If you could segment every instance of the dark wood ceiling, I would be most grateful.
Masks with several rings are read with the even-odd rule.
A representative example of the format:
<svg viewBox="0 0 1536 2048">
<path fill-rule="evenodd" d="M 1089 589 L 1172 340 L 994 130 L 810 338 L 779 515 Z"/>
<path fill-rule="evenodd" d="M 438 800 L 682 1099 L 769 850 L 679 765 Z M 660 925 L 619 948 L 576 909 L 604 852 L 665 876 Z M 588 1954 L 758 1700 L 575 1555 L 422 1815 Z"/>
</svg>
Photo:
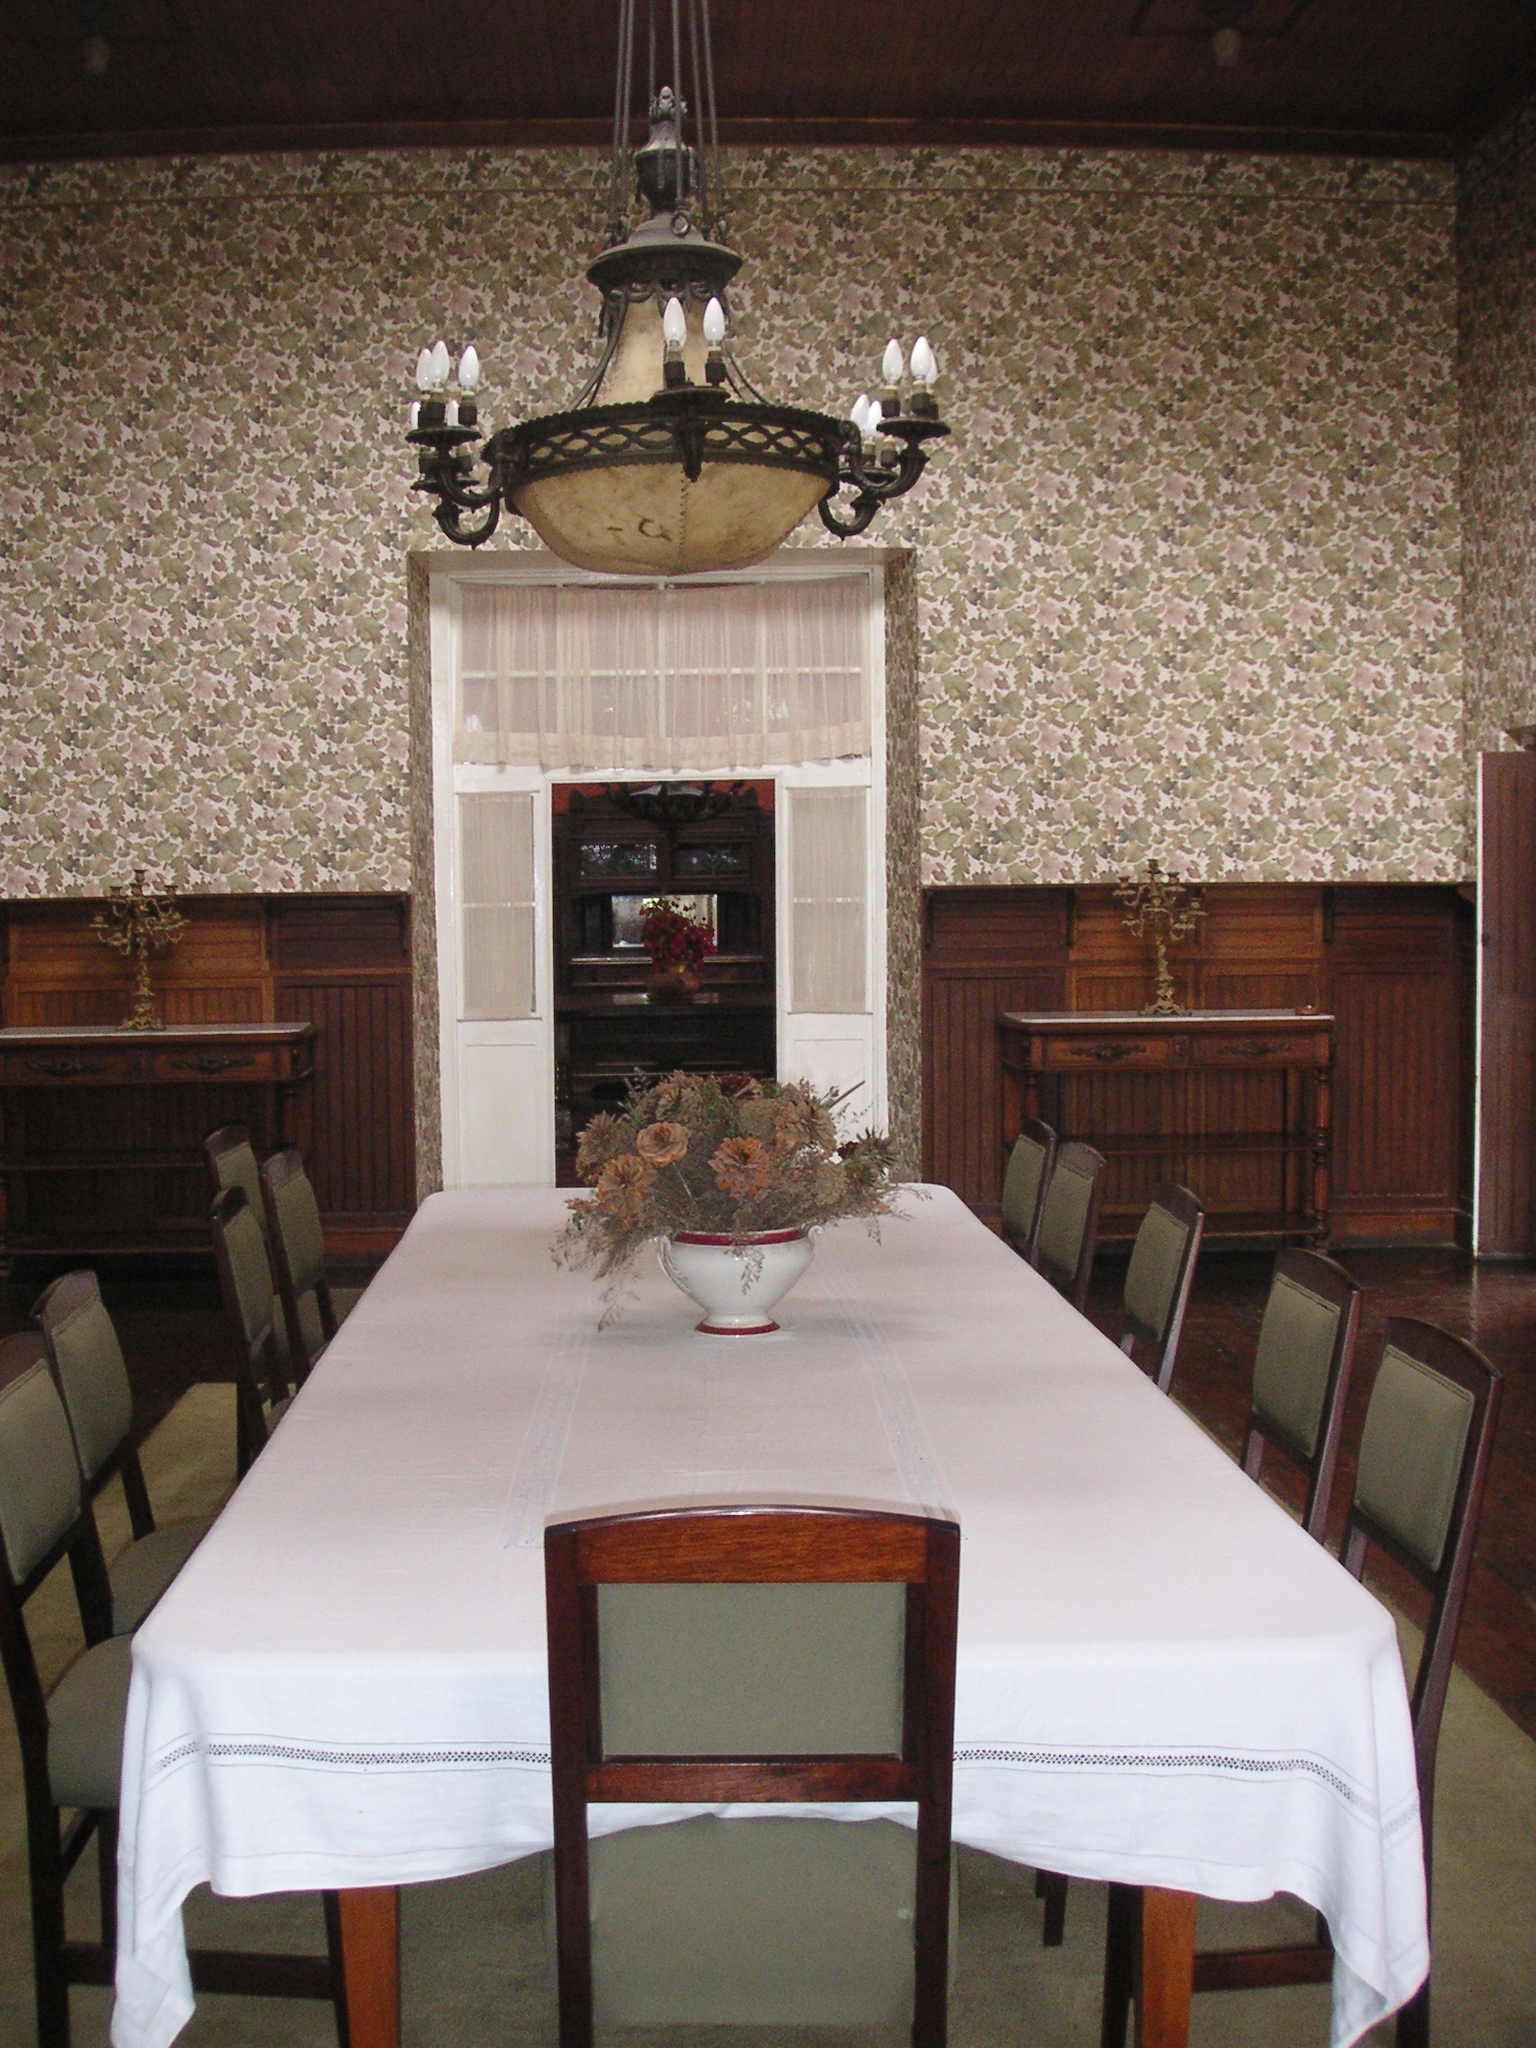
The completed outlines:
<svg viewBox="0 0 1536 2048">
<path fill-rule="evenodd" d="M 1119 143 L 1404 155 L 1454 155 L 1536 87 L 1536 0 L 1250 0 L 1238 62 L 1219 65 L 1200 0 L 757 0 L 715 0 L 712 8 L 720 109 L 727 139 L 758 142 Z M 181 151 L 448 143 L 605 141 L 609 127 L 618 0 L 0 0 L 0 156 L 12 160 Z"/>
</svg>

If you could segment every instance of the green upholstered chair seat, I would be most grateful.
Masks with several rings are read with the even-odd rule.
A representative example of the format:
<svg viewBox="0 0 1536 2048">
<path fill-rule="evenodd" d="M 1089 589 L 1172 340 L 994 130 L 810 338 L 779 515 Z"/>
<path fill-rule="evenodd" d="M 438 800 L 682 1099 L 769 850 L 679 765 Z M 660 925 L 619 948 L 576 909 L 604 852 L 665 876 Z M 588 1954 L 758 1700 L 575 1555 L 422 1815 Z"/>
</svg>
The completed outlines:
<svg viewBox="0 0 1536 2048">
<path fill-rule="evenodd" d="M 1340 1309 L 1288 1275 L 1276 1273 L 1266 1305 L 1255 1360 L 1252 1399 L 1254 1417 L 1261 1429 L 1303 1460 L 1312 1458 L 1317 1448 Z"/>
<path fill-rule="evenodd" d="M 136 1540 L 111 1565 L 109 1575 L 113 1599 L 113 1634 L 130 1635 L 162 1595 L 212 1523 L 207 1519 L 161 1527 Z"/>
<path fill-rule="evenodd" d="M 911 2015 L 915 1832 L 892 1821 L 847 1822 L 768 1815 L 731 1821 L 709 1816 L 601 1836 L 589 1845 L 595 2007 L 600 2024 L 889 2026 Z"/>
<path fill-rule="evenodd" d="M 53 1800 L 62 1808 L 112 1809 L 118 1804 L 124 1719 L 131 1668 L 131 1644 L 128 1636 L 116 1636 L 87 1650 L 66 1672 L 49 1698 L 48 1769 Z"/>
<path fill-rule="evenodd" d="M 1360 1448 L 1354 1500 L 1356 1505 L 1431 1572 L 1439 1570 L 1476 1400 L 1470 1391 L 1390 1343 L 1385 1348 L 1371 1398 Z"/>
</svg>

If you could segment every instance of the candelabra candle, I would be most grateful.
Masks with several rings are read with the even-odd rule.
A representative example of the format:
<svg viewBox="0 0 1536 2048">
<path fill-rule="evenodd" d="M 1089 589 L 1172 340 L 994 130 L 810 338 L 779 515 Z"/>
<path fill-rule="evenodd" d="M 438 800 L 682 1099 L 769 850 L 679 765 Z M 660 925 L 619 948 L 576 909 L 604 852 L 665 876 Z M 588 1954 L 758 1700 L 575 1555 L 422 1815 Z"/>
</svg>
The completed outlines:
<svg viewBox="0 0 1536 2048">
<path fill-rule="evenodd" d="M 108 910 L 93 917 L 91 928 L 103 943 L 133 961 L 135 977 L 134 1004 L 125 1028 L 147 1032 L 164 1028 L 153 1007 L 150 973 L 150 956 L 176 943 L 187 923 L 175 906 L 175 887 L 169 884 L 161 894 L 146 887 L 146 869 L 136 869 L 131 885 L 110 888 Z"/>
<path fill-rule="evenodd" d="M 1115 891 L 1116 898 L 1127 905 L 1125 923 L 1138 937 L 1152 936 L 1155 949 L 1156 998 L 1143 1007 L 1142 1014 L 1164 1016 L 1187 1015 L 1187 1009 L 1176 1000 L 1174 982 L 1168 959 L 1168 945 L 1191 933 L 1204 913 L 1202 890 L 1184 884 L 1176 871 L 1163 871 L 1155 858 L 1147 860 L 1145 877 L 1122 876 Z"/>
</svg>

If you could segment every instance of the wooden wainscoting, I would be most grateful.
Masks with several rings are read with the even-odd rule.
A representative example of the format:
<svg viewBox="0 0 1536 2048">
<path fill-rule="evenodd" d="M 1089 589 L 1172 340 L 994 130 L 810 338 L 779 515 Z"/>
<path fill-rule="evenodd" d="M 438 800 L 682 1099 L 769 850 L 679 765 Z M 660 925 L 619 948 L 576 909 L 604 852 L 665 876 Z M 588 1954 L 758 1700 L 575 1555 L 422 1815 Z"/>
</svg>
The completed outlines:
<svg viewBox="0 0 1536 2048">
<path fill-rule="evenodd" d="M 318 1027 L 315 1079 L 297 1100 L 295 1123 L 324 1216 L 328 1248 L 337 1256 L 377 1256 L 395 1243 L 414 1207 L 410 941 L 410 898 L 396 895 L 183 898 L 180 905 L 189 923 L 177 946 L 154 960 L 154 982 L 161 1014 L 168 1024 L 307 1020 Z M 99 902 L 71 900 L 8 903 L 0 916 L 4 950 L 3 1022 L 8 1025 L 118 1024 L 127 1014 L 129 981 L 124 963 L 89 930 Z M 242 1088 L 210 1085 L 187 1089 L 126 1091 L 110 1110 L 99 1091 L 58 1092 L 61 1115 L 121 1123 L 120 1141 L 161 1153 L 183 1149 L 222 1122 L 253 1120 Z M 162 1214 L 206 1219 L 206 1187 L 198 1169 L 169 1169 L 154 1192 Z"/>
<path fill-rule="evenodd" d="M 1202 1008 L 1284 1008 L 1310 1005 L 1337 1017 L 1333 1226 L 1335 1242 L 1465 1242 L 1470 1180 L 1472 918 L 1465 892 L 1446 886 L 1209 885 L 1204 891 L 1206 917 L 1174 956 L 1181 1001 Z M 1025 1008 L 1138 1009 L 1153 993 L 1145 948 L 1126 929 L 1110 888 L 951 888 L 926 892 L 924 933 L 924 1162 L 928 1177 L 951 1186 L 983 1217 L 996 1219 L 1001 1177 L 1002 1088 L 995 1024 L 1000 1012 Z M 1069 1118 L 1084 1128 L 1156 1130 L 1178 1084 L 1160 1077 L 1106 1074 L 1074 1080 Z M 1226 1129 L 1272 1116 L 1272 1105 L 1238 1097 L 1278 1085 L 1272 1077 L 1242 1074 L 1223 1081 L 1232 1098 L 1217 1106 Z M 1244 1206 L 1235 1187 L 1220 1191 L 1227 1206 Z"/>
</svg>

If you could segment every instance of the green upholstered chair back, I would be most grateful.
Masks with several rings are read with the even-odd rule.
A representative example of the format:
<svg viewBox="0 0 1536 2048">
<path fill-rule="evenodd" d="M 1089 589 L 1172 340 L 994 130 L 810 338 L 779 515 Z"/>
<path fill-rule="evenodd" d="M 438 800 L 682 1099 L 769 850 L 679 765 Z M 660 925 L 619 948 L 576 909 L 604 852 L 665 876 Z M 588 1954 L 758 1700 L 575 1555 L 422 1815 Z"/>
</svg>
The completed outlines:
<svg viewBox="0 0 1536 2048">
<path fill-rule="evenodd" d="M 1437 1742 L 1473 1556 L 1499 1411 L 1502 1381 L 1473 1346 L 1432 1325 L 1410 1318 L 1392 1318 L 1387 1325 L 1382 1359 L 1368 1406 L 1340 1561 L 1355 1577 L 1362 1577 L 1370 1543 L 1381 1545 L 1431 1592 L 1433 1601 L 1412 1690 L 1412 1709 L 1423 1835 L 1428 1863 L 1433 1839 L 1433 1798 Z"/>
<path fill-rule="evenodd" d="M 281 1153 L 268 1163 L 266 1182 L 270 1200 L 270 1216 L 283 1244 L 295 1291 L 300 1297 L 312 1293 L 325 1276 L 325 1249 L 320 1213 L 311 1183 L 295 1152 L 287 1171 L 280 1173 L 273 1170 L 291 1157 Z"/>
<path fill-rule="evenodd" d="M 1103 1156 L 1085 1145 L 1070 1143 L 1060 1146 L 1041 1210 L 1037 1260 L 1038 1269 L 1079 1308 L 1085 1299 L 1097 1234 L 1097 1219 L 1104 1168 Z"/>
<path fill-rule="evenodd" d="M 265 1233 L 265 1222 L 258 1161 L 246 1126 L 230 1125 L 220 1128 L 203 1141 L 215 1193 L 234 1186 L 241 1189 L 261 1230 Z"/>
<path fill-rule="evenodd" d="M 1154 1200 L 1147 1210 L 1135 1239 L 1124 1286 L 1125 1310 L 1162 1342 L 1172 1315 L 1189 1243 L 1191 1225 Z"/>
<path fill-rule="evenodd" d="M 1038 1119 L 1024 1123 L 1010 1153 L 1002 1191 L 1001 1218 L 1004 1236 L 1029 1259 L 1035 1256 L 1042 1199 L 1052 1168 L 1056 1147 L 1055 1133 Z"/>
<path fill-rule="evenodd" d="M 132 1391 L 116 1330 L 102 1300 L 95 1272 L 84 1270 L 66 1275 L 48 1289 L 34 1311 L 51 1352 L 54 1370 L 73 1430 L 82 1469 L 89 1487 L 131 1434 L 133 1408 Z"/>
<path fill-rule="evenodd" d="M 9 1577 L 20 1588 L 81 1519 L 84 1501 L 80 1471 L 68 1419 L 40 1340 L 32 1339 L 37 1355 L 0 1388 L 0 1531 Z"/>
<path fill-rule="evenodd" d="M 1315 1456 L 1319 1445 L 1333 1357 L 1343 1308 L 1279 1269 L 1272 1280 L 1255 1355 L 1252 1395 L 1253 1415 L 1266 1436 L 1305 1462 Z"/>
<path fill-rule="evenodd" d="M 1177 1183 L 1160 1183 L 1155 1189 L 1135 1239 L 1124 1285 L 1121 1347 L 1153 1375 L 1162 1391 L 1169 1390 L 1204 1225 L 1204 1213 L 1195 1195 Z"/>
<path fill-rule="evenodd" d="M 238 1317 L 240 1332 L 248 1349 L 253 1349 L 265 1339 L 272 1326 L 273 1300 L 273 1280 L 265 1241 L 255 1212 L 246 1201 L 231 1207 L 223 1226 L 223 1235 L 233 1287 L 233 1304 Z"/>
<path fill-rule="evenodd" d="M 869 1752 L 901 1753 L 905 1614 L 904 1587 L 884 1584 L 690 1585 L 603 1585 L 599 1590 L 599 1653 L 603 1742 L 605 1754 L 754 1755 Z"/>
<path fill-rule="evenodd" d="M 1359 1452 L 1354 1503 L 1430 1573 L 1438 1571 L 1442 1563 L 1475 1404 L 1473 1392 L 1391 1342 L 1386 1345 L 1373 1389 Z"/>
<path fill-rule="evenodd" d="M 1251 1400 L 1242 1453 L 1243 1470 L 1256 1480 L 1261 1477 L 1266 1448 L 1272 1445 L 1301 1468 L 1308 1479 L 1302 1526 L 1320 1542 L 1325 1538 L 1352 1374 L 1361 1291 L 1347 1272 L 1332 1260 L 1308 1249 L 1286 1248 L 1277 1255 L 1256 1352 Z"/>
</svg>

